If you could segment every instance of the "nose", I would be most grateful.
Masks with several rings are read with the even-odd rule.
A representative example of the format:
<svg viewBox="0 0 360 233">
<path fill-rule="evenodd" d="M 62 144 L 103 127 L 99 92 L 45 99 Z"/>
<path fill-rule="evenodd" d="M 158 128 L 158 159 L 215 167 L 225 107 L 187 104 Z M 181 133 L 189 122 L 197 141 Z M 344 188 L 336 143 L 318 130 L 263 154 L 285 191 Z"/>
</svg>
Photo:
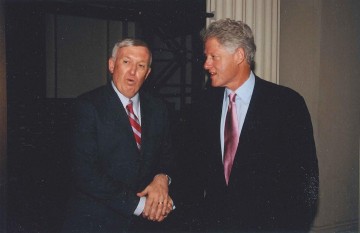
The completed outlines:
<svg viewBox="0 0 360 233">
<path fill-rule="evenodd" d="M 203 66 L 205 70 L 207 70 L 211 68 L 212 64 L 211 58 L 208 57 L 207 56 Z"/>
<path fill-rule="evenodd" d="M 133 64 L 130 69 L 130 74 L 135 75 L 137 67 L 136 64 Z"/>
</svg>

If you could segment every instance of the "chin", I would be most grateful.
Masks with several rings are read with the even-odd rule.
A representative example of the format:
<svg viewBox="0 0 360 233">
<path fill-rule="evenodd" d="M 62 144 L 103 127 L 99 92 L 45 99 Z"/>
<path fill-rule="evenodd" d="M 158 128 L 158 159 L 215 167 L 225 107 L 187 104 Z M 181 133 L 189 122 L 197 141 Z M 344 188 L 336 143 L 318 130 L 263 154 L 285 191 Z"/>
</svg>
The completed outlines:
<svg viewBox="0 0 360 233">
<path fill-rule="evenodd" d="M 220 85 L 213 81 L 211 81 L 211 86 L 214 87 L 219 87 Z"/>
</svg>

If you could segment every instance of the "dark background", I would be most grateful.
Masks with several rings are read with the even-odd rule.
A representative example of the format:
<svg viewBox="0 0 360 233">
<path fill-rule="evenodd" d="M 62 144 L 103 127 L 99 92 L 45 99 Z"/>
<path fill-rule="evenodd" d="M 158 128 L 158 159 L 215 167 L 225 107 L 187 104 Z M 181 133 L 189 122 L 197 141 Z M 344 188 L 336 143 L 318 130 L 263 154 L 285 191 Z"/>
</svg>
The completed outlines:
<svg viewBox="0 0 360 233">
<path fill-rule="evenodd" d="M 142 36 L 152 47 L 153 36 L 159 36 L 174 54 L 176 67 L 182 68 L 185 58 L 181 51 L 182 45 L 177 38 L 191 34 L 193 43 L 193 68 L 191 73 L 193 81 L 190 92 L 180 85 L 180 92 L 175 94 L 181 103 L 179 109 L 174 109 L 170 103 L 175 146 L 178 152 L 177 163 L 179 174 L 172 188 L 178 194 L 177 210 L 168 222 L 175 228 L 186 230 L 193 228 L 193 219 L 185 217 L 184 213 L 188 210 L 188 197 L 186 191 L 192 189 L 186 185 L 191 173 L 186 168 L 190 155 L 184 151 L 184 137 L 188 116 L 189 104 L 185 103 L 184 98 L 190 97 L 192 101 L 196 100 L 197 94 L 203 86 L 202 79 L 198 78 L 205 75 L 202 68 L 202 45 L 198 36 L 200 31 L 205 25 L 206 17 L 211 16 L 205 12 L 205 0 L 165 0 L 81 1 L 16 1 L 6 0 L 5 5 L 5 16 L 8 110 L 8 157 L 7 224 L 8 232 L 58 232 L 60 228 L 66 203 L 70 190 L 71 180 L 69 158 L 69 136 L 73 119 L 72 110 L 74 98 L 46 98 L 46 66 L 45 13 L 52 13 L 89 17 L 110 20 L 134 20 L 144 29 Z M 163 77 L 153 77 L 148 79 L 143 88 L 166 100 L 167 96 L 161 94 L 161 90 L 166 84 L 167 75 Z"/>
</svg>

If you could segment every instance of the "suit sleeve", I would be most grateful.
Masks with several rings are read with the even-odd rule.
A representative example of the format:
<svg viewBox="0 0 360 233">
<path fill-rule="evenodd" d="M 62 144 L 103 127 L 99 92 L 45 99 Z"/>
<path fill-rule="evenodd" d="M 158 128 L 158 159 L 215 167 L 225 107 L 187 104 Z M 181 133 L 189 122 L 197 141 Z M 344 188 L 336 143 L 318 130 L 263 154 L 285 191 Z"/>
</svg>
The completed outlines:
<svg viewBox="0 0 360 233">
<path fill-rule="evenodd" d="M 107 170 L 102 165 L 102 161 L 99 153 L 97 128 L 98 126 L 96 122 L 96 110 L 94 106 L 90 101 L 82 100 L 78 100 L 76 108 L 76 122 L 74 131 L 74 146 L 73 169 L 74 175 L 76 180 L 75 185 L 76 190 L 88 197 L 87 198 L 106 206 L 123 215 L 132 215 L 139 202 L 139 198 L 136 195 L 136 190 L 117 180 L 115 180 L 107 174 Z"/>
<path fill-rule="evenodd" d="M 284 220 L 285 224 L 290 224 L 301 229 L 302 228 L 309 229 L 315 216 L 317 207 L 319 180 L 318 164 L 311 120 L 307 107 L 303 98 L 299 96 L 292 101 L 288 101 L 287 109 L 290 110 L 286 112 L 285 122 L 282 129 L 283 133 L 283 143 L 287 161 L 284 168 L 283 182 L 287 187 L 288 197 L 285 201 L 288 210 L 291 210 Z"/>
</svg>

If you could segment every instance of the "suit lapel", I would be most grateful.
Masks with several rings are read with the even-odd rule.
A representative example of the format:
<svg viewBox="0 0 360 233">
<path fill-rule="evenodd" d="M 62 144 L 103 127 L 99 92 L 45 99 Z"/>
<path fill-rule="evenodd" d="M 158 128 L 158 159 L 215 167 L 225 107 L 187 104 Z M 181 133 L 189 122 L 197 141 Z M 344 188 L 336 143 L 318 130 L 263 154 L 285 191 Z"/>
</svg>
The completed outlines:
<svg viewBox="0 0 360 233">
<path fill-rule="evenodd" d="M 124 133 L 129 136 L 127 136 L 128 140 L 128 144 L 132 147 L 133 151 L 139 152 L 138 151 L 137 146 L 134 138 L 133 133 L 126 110 L 124 108 L 119 98 L 116 93 L 113 89 L 111 85 L 107 85 L 108 95 L 108 103 L 109 108 L 108 113 L 108 119 L 106 119 L 110 122 L 113 122 L 114 126 L 115 127 L 119 129 L 119 133 Z M 140 153 L 135 153 L 138 154 Z"/>
<path fill-rule="evenodd" d="M 260 78 L 256 77 L 255 80 L 255 84 L 253 92 L 245 119 L 244 123 L 240 137 L 239 146 L 243 144 L 248 142 L 250 138 L 250 134 L 253 134 L 254 130 L 257 128 L 256 125 L 258 120 L 260 116 L 258 115 L 256 111 L 260 108 L 262 103 L 259 102 L 259 99 L 261 99 L 262 91 L 261 92 L 262 84 Z"/>
<path fill-rule="evenodd" d="M 258 114 L 257 111 L 261 106 L 258 105 L 260 104 L 259 100 L 262 94 L 261 88 L 262 84 L 260 79 L 256 77 L 255 80 L 255 84 L 253 93 L 250 102 L 241 133 L 237 150 L 233 166 L 233 170 L 236 170 L 242 164 L 242 160 L 249 154 L 248 152 L 254 144 L 254 138 L 256 138 L 256 131 L 259 117 L 263 117 Z"/>
<path fill-rule="evenodd" d="M 151 113 L 151 109 L 149 109 L 149 104 L 146 98 L 145 99 L 141 93 L 140 95 L 140 99 L 141 117 L 141 129 L 142 133 L 141 138 L 141 144 L 142 152 L 147 148 L 146 143 L 147 145 L 148 131 L 148 125 L 152 123 L 150 121 Z"/>
<path fill-rule="evenodd" d="M 157 117 L 159 113 L 157 111 L 158 107 L 154 105 L 150 98 L 144 93 L 140 93 L 141 120 L 142 138 L 142 143 L 140 156 L 140 160 L 139 179 L 146 180 L 150 177 L 144 177 L 144 175 L 154 172 L 149 170 L 155 162 L 157 157 L 161 155 L 156 152 L 156 143 L 158 131 L 163 129 L 157 128 L 155 123 L 158 119 Z"/>
<path fill-rule="evenodd" d="M 155 114 L 154 110 L 155 110 L 148 98 L 142 93 L 140 93 L 140 97 L 141 115 L 141 119 L 142 139 L 142 154 L 144 154 L 144 153 L 148 148 L 149 143 L 151 143 L 151 134 L 153 133 L 151 128 L 152 122 L 156 121 L 154 114 Z"/>
<path fill-rule="evenodd" d="M 250 101 L 249 106 L 242 129 L 237 150 L 236 153 L 230 177 L 229 186 L 233 183 L 237 183 L 241 176 L 242 172 L 247 169 L 249 159 L 251 159 L 252 154 L 249 152 L 253 151 L 256 139 L 258 137 L 257 132 L 259 121 L 263 116 L 258 112 L 264 102 L 261 100 L 263 93 L 262 87 L 263 85 L 262 80 L 256 76 L 255 80 L 255 84 L 252 96 Z M 255 146 L 260 146 L 259 144 Z M 224 180 L 225 183 L 225 177 Z"/>
</svg>

